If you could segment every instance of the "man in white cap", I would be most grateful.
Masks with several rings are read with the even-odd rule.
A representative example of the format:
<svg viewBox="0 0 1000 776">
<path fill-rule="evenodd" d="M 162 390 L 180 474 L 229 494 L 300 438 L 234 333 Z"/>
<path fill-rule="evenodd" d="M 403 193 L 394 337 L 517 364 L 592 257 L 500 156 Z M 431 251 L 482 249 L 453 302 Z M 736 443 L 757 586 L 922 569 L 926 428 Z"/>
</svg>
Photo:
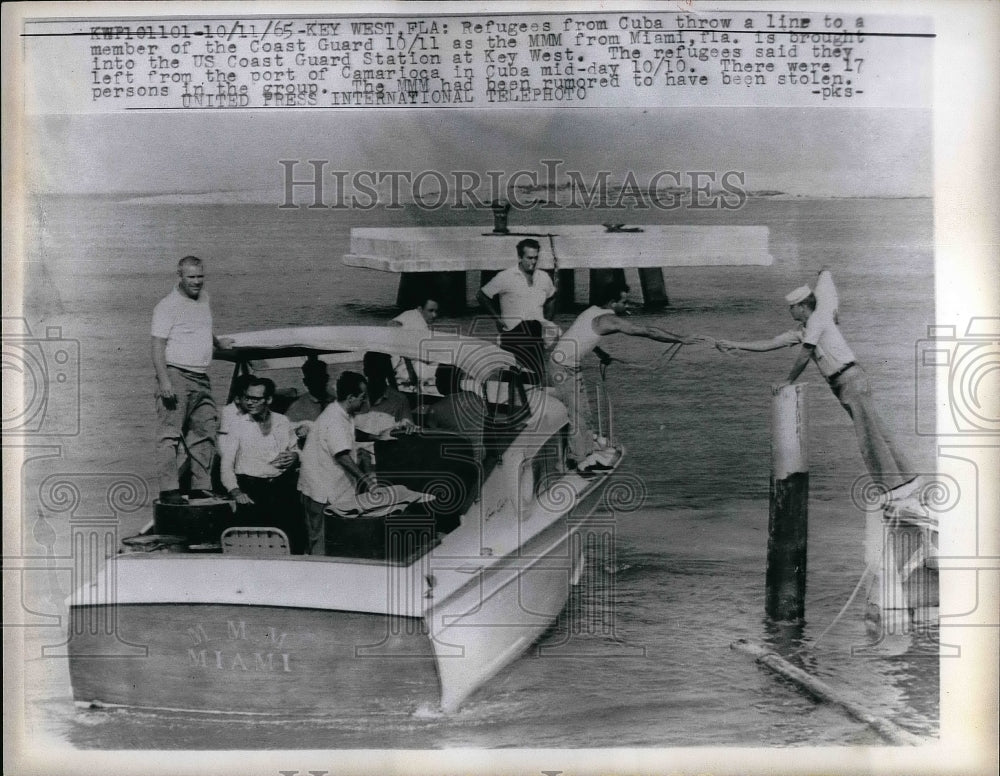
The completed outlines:
<svg viewBox="0 0 1000 776">
<path fill-rule="evenodd" d="M 854 355 L 837 326 L 837 307 L 836 294 L 829 271 L 824 269 L 819 274 L 816 293 L 805 284 L 786 295 L 791 315 L 800 325 L 769 340 L 742 342 L 718 340 L 715 346 L 723 352 L 738 350 L 761 352 L 802 345 L 785 382 L 775 389 L 794 383 L 810 360 L 814 361 L 835 395 L 852 419 L 863 459 L 870 475 L 888 491 L 886 511 L 887 516 L 928 517 L 916 495 L 918 479 L 905 454 L 889 433 L 874 405 L 868 376 L 857 362 Z"/>
</svg>

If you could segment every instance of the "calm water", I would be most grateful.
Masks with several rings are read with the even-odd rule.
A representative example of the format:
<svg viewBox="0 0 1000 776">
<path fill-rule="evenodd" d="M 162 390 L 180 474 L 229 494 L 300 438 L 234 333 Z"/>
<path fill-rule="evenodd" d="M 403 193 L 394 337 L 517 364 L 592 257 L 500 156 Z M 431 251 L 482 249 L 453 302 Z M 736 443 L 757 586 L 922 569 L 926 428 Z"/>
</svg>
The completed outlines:
<svg viewBox="0 0 1000 776">
<path fill-rule="evenodd" d="M 244 721 L 170 715 L 74 710 L 64 660 L 38 655 L 61 640 L 56 626 L 27 630 L 28 720 L 34 735 L 81 748 L 332 748 L 543 747 L 879 744 L 877 735 L 829 706 L 816 703 L 729 647 L 739 637 L 768 642 L 857 701 L 922 736 L 938 731 L 938 666 L 920 648 L 895 657 L 851 657 L 851 648 L 867 644 L 862 619 L 863 594 L 819 644 L 801 649 L 825 630 L 847 600 L 863 570 L 863 515 L 850 501 L 851 484 L 864 472 L 849 420 L 813 369 L 808 368 L 811 460 L 810 551 L 806 625 L 796 630 L 772 629 L 763 618 L 769 452 L 769 385 L 786 375 L 794 351 L 726 357 L 704 346 L 685 348 L 661 374 L 611 368 L 607 380 L 615 398 L 617 433 L 630 450 L 624 472 L 642 483 L 644 498 L 640 508 L 608 517 L 617 540 L 614 557 L 594 557 L 565 617 L 534 650 L 488 684 L 451 718 L 429 709 L 400 708 L 375 719 Z M 69 517 L 116 516 L 121 536 L 133 533 L 149 518 L 141 483 L 153 494 L 153 408 L 148 326 L 153 305 L 171 288 L 171 268 L 178 257 L 193 252 L 205 259 L 218 333 L 281 325 L 381 323 L 393 313 L 396 277 L 342 266 L 352 225 L 491 224 L 489 213 L 431 214 L 416 212 L 334 214 L 251 206 L 179 206 L 57 200 L 37 204 L 27 277 L 27 320 L 36 334 L 54 325 L 80 344 L 81 434 L 48 440 L 61 446 L 59 457 L 39 457 L 25 466 L 24 553 L 69 555 Z M 830 264 L 841 294 L 841 327 L 869 372 L 888 421 L 910 445 L 922 470 L 932 470 L 933 442 L 914 434 L 914 346 L 933 321 L 932 202 L 925 200 L 757 200 L 738 212 L 622 213 L 615 222 L 763 224 L 770 227 L 773 267 L 668 270 L 667 283 L 673 306 L 666 312 L 638 317 L 677 331 L 734 337 L 768 337 L 792 325 L 781 296 Z M 29 579 L 24 597 L 35 618 L 66 614 L 61 600 L 70 589 L 69 572 Z M 38 494 L 53 473 L 78 485 L 82 499 L 75 512 Z M 113 514 L 104 495 L 122 477 L 139 485 L 134 507 Z M 608 340 L 608 351 L 642 361 L 662 352 L 653 342 Z M 518 223 L 606 221 L 608 213 L 519 214 Z M 37 530 L 39 508 L 56 531 L 54 539 Z"/>
</svg>

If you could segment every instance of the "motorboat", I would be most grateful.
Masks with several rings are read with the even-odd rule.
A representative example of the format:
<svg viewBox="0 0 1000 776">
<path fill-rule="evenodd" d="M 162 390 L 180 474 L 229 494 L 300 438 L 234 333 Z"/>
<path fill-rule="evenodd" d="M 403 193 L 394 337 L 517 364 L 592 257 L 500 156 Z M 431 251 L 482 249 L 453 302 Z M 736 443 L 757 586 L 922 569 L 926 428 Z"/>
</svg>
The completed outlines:
<svg viewBox="0 0 1000 776">
<path fill-rule="evenodd" d="M 569 411 L 548 390 L 528 381 L 510 353 L 485 340 L 458 334 L 371 327 L 298 327 L 229 334 L 232 346 L 215 354 L 216 361 L 233 365 L 232 378 L 247 374 L 270 377 L 278 385 L 272 409 L 279 412 L 300 389 L 300 367 L 307 358 L 323 359 L 333 370 L 355 368 L 370 351 L 387 355 L 415 375 L 415 365 L 449 365 L 461 371 L 463 386 L 485 401 L 481 455 L 474 455 L 468 439 L 459 433 L 425 429 L 420 421 L 442 397 L 417 380 L 405 390 L 418 426 L 406 434 L 388 432 L 374 441 L 376 487 L 351 510 L 326 510 L 326 555 L 292 554 L 285 528 L 300 518 L 295 503 L 268 524 L 244 525 L 234 503 L 226 497 L 189 498 L 186 504 L 153 504 L 153 521 L 137 536 L 126 538 L 95 575 L 71 594 L 67 649 L 74 700 L 81 706 L 271 715 L 335 715 L 352 706 L 370 710 L 425 707 L 453 711 L 531 647 L 558 618 L 585 566 L 587 532 L 602 512 L 602 496 L 625 451 L 614 443 L 611 408 L 602 394 L 598 435 L 609 440 L 602 474 L 581 473 L 565 465 Z"/>
</svg>

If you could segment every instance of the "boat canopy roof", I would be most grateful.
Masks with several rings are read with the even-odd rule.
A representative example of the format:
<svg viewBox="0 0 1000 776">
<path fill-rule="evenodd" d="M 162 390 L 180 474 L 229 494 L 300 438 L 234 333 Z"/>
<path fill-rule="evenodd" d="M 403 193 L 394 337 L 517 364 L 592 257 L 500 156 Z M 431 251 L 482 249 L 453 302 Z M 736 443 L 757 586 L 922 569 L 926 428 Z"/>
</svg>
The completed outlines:
<svg viewBox="0 0 1000 776">
<path fill-rule="evenodd" d="M 313 326 L 272 329 L 219 335 L 220 339 L 233 339 L 233 347 L 215 351 L 215 359 L 234 362 L 337 353 L 357 353 L 359 361 L 364 352 L 374 351 L 430 363 L 451 364 L 461 369 L 472 379 L 481 382 L 496 371 L 514 367 L 516 362 L 512 354 L 485 340 L 447 332 L 415 330 L 399 327 L 355 326 Z"/>
</svg>

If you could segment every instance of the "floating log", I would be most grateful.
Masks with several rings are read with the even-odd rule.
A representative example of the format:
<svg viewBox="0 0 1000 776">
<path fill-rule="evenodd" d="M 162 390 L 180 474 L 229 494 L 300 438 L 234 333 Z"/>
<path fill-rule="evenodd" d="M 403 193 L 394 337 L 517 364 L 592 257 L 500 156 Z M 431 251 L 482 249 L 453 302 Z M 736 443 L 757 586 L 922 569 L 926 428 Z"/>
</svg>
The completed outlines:
<svg viewBox="0 0 1000 776">
<path fill-rule="evenodd" d="M 805 611 L 809 476 L 806 441 L 807 427 L 804 383 L 785 386 L 774 395 L 772 402 L 772 473 L 770 481 L 770 491 L 765 608 L 769 618 L 783 621 L 803 619 Z"/>
<path fill-rule="evenodd" d="M 824 682 L 790 663 L 782 657 L 760 645 L 741 639 L 731 644 L 731 648 L 754 657 L 755 661 L 777 674 L 789 680 L 818 699 L 837 705 L 853 717 L 869 726 L 888 742 L 899 745 L 921 746 L 927 742 L 897 725 L 891 721 L 875 714 L 863 706 L 849 699 L 842 693 L 835 690 Z"/>
</svg>

